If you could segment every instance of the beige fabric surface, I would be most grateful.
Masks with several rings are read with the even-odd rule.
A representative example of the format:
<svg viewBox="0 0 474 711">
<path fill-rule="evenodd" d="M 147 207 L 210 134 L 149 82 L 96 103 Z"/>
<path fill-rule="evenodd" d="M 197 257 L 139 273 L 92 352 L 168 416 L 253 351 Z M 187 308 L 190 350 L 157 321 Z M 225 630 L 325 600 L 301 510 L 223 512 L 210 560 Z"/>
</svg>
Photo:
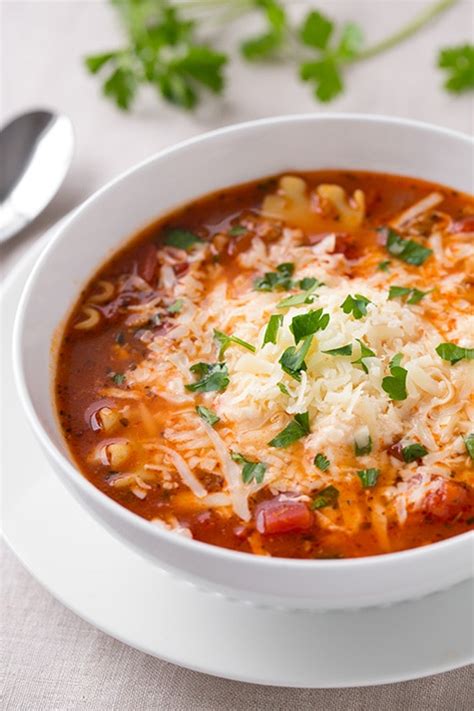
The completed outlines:
<svg viewBox="0 0 474 711">
<path fill-rule="evenodd" d="M 61 191 L 41 217 L 16 240 L 0 248 L 2 272 L 6 273 L 41 233 L 110 178 L 167 145 L 215 127 L 264 116 L 313 111 L 354 111 L 391 114 L 429 121 L 472 133 L 474 115 L 471 97 L 451 98 L 440 89 L 442 78 L 434 66 L 435 49 L 472 38 L 474 6 L 472 0 L 464 0 L 412 42 L 375 61 L 353 68 L 347 78 L 347 93 L 327 108 L 313 103 L 308 88 L 297 82 L 290 67 L 248 67 L 236 60 L 231 67 L 229 88 L 223 101 L 208 100 L 194 116 L 159 105 L 151 93 L 143 94 L 132 117 L 120 113 L 100 97 L 97 83 L 82 71 L 80 56 L 113 46 L 120 33 L 109 6 L 95 0 L 2 0 L 0 18 L 0 106 L 2 121 L 27 108 L 47 106 L 66 112 L 74 122 L 77 144 L 74 162 Z M 311 691 L 249 685 L 218 679 L 170 665 L 136 651 L 99 632 L 57 603 L 22 567 L 4 544 L 2 548 L 1 656 L 0 689 L 4 711 L 75 711 L 79 709 L 133 711 L 153 709 L 180 711 L 242 710 L 391 711 L 466 711 L 472 708 L 472 672 L 468 668 L 413 682 L 373 688 Z M 357 19 L 371 39 L 378 39 L 428 3 L 423 0 L 314 0 L 313 4 L 342 19 Z M 306 3 L 295 3 L 293 12 L 300 12 Z M 246 27 L 233 29 L 236 35 Z"/>
</svg>

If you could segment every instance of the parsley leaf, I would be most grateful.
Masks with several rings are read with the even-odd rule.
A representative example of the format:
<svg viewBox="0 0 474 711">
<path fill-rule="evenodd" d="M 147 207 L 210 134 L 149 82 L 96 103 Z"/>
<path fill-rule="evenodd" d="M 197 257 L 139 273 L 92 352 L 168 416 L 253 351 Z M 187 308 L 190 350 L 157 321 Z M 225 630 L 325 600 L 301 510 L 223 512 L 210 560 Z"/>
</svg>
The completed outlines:
<svg viewBox="0 0 474 711">
<path fill-rule="evenodd" d="M 364 361 L 365 358 L 376 357 L 376 353 L 366 346 L 360 339 L 356 339 L 360 346 L 361 352 L 360 357 L 356 360 L 351 363 L 354 365 L 358 365 L 360 364 L 364 371 L 368 374 L 368 368 Z"/>
<path fill-rule="evenodd" d="M 198 405 L 195 409 L 198 415 L 208 424 L 212 426 L 220 421 L 220 419 L 214 411 L 203 406 Z"/>
<path fill-rule="evenodd" d="M 416 304 L 420 302 L 427 294 L 432 293 L 429 291 L 422 291 L 416 288 L 412 287 L 390 286 L 388 299 L 392 300 L 396 298 L 401 298 L 408 297 L 407 302 L 409 304 Z"/>
<path fill-rule="evenodd" d="M 216 341 L 220 344 L 220 350 L 218 356 L 220 360 L 224 355 L 229 346 L 233 344 L 233 343 L 241 346 L 252 352 L 256 353 L 256 348 L 252 345 L 245 341 L 233 335 L 229 336 L 226 334 L 214 328 L 214 337 Z"/>
<path fill-rule="evenodd" d="M 181 311 L 184 304 L 184 300 L 182 299 L 178 299 L 171 304 L 167 307 L 168 314 L 169 313 L 178 313 Z"/>
<path fill-rule="evenodd" d="M 257 484 L 262 484 L 267 467 L 266 463 L 260 462 L 254 462 L 235 452 L 231 452 L 231 456 L 232 460 L 239 464 L 243 464 L 242 477 L 243 483 L 250 484 L 254 479 Z"/>
<path fill-rule="evenodd" d="M 330 466 L 330 462 L 324 454 L 320 453 L 318 453 L 315 457 L 313 461 L 313 462 L 316 467 L 322 471 L 326 471 L 329 467 Z"/>
<path fill-rule="evenodd" d="M 474 359 L 474 348 L 464 348 L 452 343 L 441 343 L 435 349 L 438 355 L 444 360 L 449 361 L 453 365 L 464 359 L 470 360 Z"/>
<path fill-rule="evenodd" d="M 269 291 L 290 290 L 293 286 L 292 276 L 294 271 L 294 263 L 284 263 L 277 266 L 276 272 L 267 272 L 261 277 L 256 278 L 254 282 L 254 289 L 258 291 Z"/>
<path fill-rule="evenodd" d="M 453 93 L 459 93 L 474 89 L 474 44 L 464 44 L 459 46 L 442 49 L 438 56 L 438 67 L 446 71 L 447 77 L 444 83 L 444 87 L 449 91 Z"/>
<path fill-rule="evenodd" d="M 110 376 L 112 379 L 115 385 L 121 385 L 125 384 L 126 380 L 126 376 L 122 373 L 115 373 Z"/>
<path fill-rule="evenodd" d="M 322 285 L 317 279 L 313 279 L 310 287 L 302 292 L 289 296 L 285 298 L 277 304 L 277 308 L 288 308 L 294 306 L 298 306 L 306 304 L 310 304 L 314 302 L 314 297 L 312 294 L 317 287 Z"/>
<path fill-rule="evenodd" d="M 390 254 L 411 265 L 419 266 L 423 264 L 428 258 L 432 254 L 432 250 L 413 240 L 407 240 L 403 238 L 394 230 L 390 228 L 382 228 L 378 231 L 387 236 L 386 248 Z"/>
<path fill-rule="evenodd" d="M 422 445 L 418 443 L 413 443 L 415 444 L 408 445 L 402 448 L 401 453 L 403 457 L 404 462 L 411 463 L 415 461 L 424 457 L 429 451 Z"/>
<path fill-rule="evenodd" d="M 354 441 L 354 450 L 356 456 L 363 456 L 371 453 L 372 449 L 372 440 L 370 435 L 365 436 L 367 437 L 357 439 L 357 437 Z"/>
<path fill-rule="evenodd" d="M 318 280 L 314 277 L 306 277 L 302 279 L 301 279 L 298 284 L 299 288 L 303 290 L 304 291 L 312 291 L 316 286 L 321 285 Z"/>
<path fill-rule="evenodd" d="M 300 30 L 300 35 L 301 39 L 305 45 L 322 50 L 326 49 L 329 40 L 334 30 L 334 23 L 317 11 L 312 11 L 307 16 Z"/>
<path fill-rule="evenodd" d="M 329 314 L 323 314 L 323 309 L 318 309 L 293 317 L 290 327 L 290 330 L 293 334 L 296 345 L 297 344 L 306 337 L 326 328 L 329 322 L 330 318 Z"/>
<path fill-rule="evenodd" d="M 228 231 L 229 236 L 236 237 L 234 236 L 239 236 L 247 233 L 248 231 L 246 227 L 242 225 L 238 224 L 231 227 Z"/>
<path fill-rule="evenodd" d="M 380 470 L 375 468 L 368 468 L 370 469 L 361 470 L 357 471 L 357 474 L 360 479 L 363 488 L 371 488 L 375 486 L 377 482 L 380 475 Z"/>
<path fill-rule="evenodd" d="M 471 459 L 474 460 L 474 433 L 470 433 L 470 434 L 465 437 L 464 436 L 464 441 L 466 449 Z"/>
<path fill-rule="evenodd" d="M 276 344 L 278 331 L 283 322 L 283 315 L 279 314 L 273 314 L 270 318 L 268 323 L 264 334 L 263 345 L 267 343 L 271 343 Z"/>
<path fill-rule="evenodd" d="M 203 242 L 203 240 L 195 234 L 189 230 L 181 228 L 171 228 L 166 231 L 164 241 L 165 245 L 188 251 L 195 245 Z"/>
<path fill-rule="evenodd" d="M 389 272 L 391 263 L 390 260 L 382 260 L 377 266 L 377 270 L 385 272 Z"/>
<path fill-rule="evenodd" d="M 290 395 L 290 394 L 287 388 L 283 382 L 279 382 L 277 385 L 277 386 L 282 393 L 288 396 Z"/>
<path fill-rule="evenodd" d="M 275 437 L 268 443 L 271 446 L 284 449 L 299 439 L 306 436 L 310 433 L 309 416 L 308 412 L 295 415 L 294 419 Z"/>
<path fill-rule="evenodd" d="M 337 348 L 327 350 L 323 350 L 322 353 L 333 355 L 337 355 L 348 356 L 352 355 L 352 344 L 348 344 Z"/>
<path fill-rule="evenodd" d="M 369 299 L 364 296 L 359 294 L 355 294 L 355 296 L 348 295 L 343 303 L 341 307 L 346 314 L 352 313 L 355 319 L 358 320 L 367 314 L 367 305 L 371 303 Z"/>
<path fill-rule="evenodd" d="M 240 47 L 241 52 L 248 61 L 253 61 L 270 58 L 274 56 L 284 43 L 287 27 L 287 20 L 285 11 L 283 5 L 276 0 L 254 0 L 256 7 L 263 11 L 268 27 L 267 31 L 262 34 L 244 41 Z"/>
<path fill-rule="evenodd" d="M 199 362 L 190 367 L 191 372 L 197 375 L 199 379 L 197 382 L 185 385 L 186 389 L 192 392 L 206 392 L 217 391 L 221 392 L 225 390 L 229 383 L 228 371 L 225 363 L 211 363 Z"/>
<path fill-rule="evenodd" d="M 310 348 L 313 337 L 311 334 L 310 336 L 306 337 L 298 350 L 295 346 L 288 347 L 283 353 L 279 360 L 282 370 L 299 382 L 301 379 L 301 371 L 308 369 L 304 360 Z"/>
<path fill-rule="evenodd" d="M 311 505 L 311 509 L 315 510 L 329 506 L 336 507 L 338 500 L 339 494 L 339 490 L 332 485 L 330 485 L 319 491 L 316 497 L 313 501 Z"/>
<path fill-rule="evenodd" d="M 397 401 L 405 400 L 408 396 L 406 386 L 407 370 L 400 366 L 402 355 L 398 353 L 391 361 L 389 366 L 391 375 L 383 378 L 382 383 L 382 387 L 392 400 Z"/>
</svg>

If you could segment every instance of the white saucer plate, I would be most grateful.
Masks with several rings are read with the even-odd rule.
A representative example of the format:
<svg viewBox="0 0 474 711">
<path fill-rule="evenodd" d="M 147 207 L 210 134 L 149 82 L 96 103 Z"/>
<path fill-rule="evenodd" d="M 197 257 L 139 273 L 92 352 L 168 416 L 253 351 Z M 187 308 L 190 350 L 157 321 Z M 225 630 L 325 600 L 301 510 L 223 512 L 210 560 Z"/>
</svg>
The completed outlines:
<svg viewBox="0 0 474 711">
<path fill-rule="evenodd" d="M 403 681 L 451 670 L 468 664 L 473 660 L 472 605 L 474 586 L 472 580 L 426 598 L 385 608 L 330 613 L 288 612 L 258 608 L 201 591 L 164 572 L 117 541 L 84 511 L 66 490 L 49 467 L 24 417 L 13 382 L 11 355 L 11 330 L 20 293 L 38 250 L 21 262 L 4 286 L 0 306 L 2 332 L 1 351 L 2 467 L 3 529 L 6 540 L 26 568 L 56 598 L 89 623 L 121 641 L 151 655 L 188 668 L 226 678 L 255 683 L 308 688 L 350 687 Z"/>
</svg>

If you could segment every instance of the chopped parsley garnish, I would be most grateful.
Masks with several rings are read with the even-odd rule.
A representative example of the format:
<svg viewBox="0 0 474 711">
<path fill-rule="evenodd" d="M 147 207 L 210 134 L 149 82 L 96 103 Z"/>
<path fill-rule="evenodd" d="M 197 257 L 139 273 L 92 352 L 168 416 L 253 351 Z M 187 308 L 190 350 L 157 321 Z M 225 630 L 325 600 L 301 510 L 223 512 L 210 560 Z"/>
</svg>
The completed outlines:
<svg viewBox="0 0 474 711">
<path fill-rule="evenodd" d="M 462 92 L 474 89 L 474 44 L 466 44 L 445 48 L 440 51 L 438 58 L 438 67 L 446 71 L 446 80 L 443 85 L 448 91 L 458 94 Z"/>
<path fill-rule="evenodd" d="M 329 467 L 330 466 L 330 462 L 324 454 L 320 453 L 318 453 L 315 457 L 313 461 L 313 462 L 316 467 L 322 471 L 326 471 Z"/>
<path fill-rule="evenodd" d="M 329 506 L 334 507 L 337 505 L 339 494 L 339 490 L 335 487 L 333 485 L 329 485 L 320 491 L 317 495 L 313 501 L 311 505 L 311 509 L 315 510 Z"/>
<path fill-rule="evenodd" d="M 361 470 L 357 471 L 357 475 L 360 479 L 363 488 L 370 488 L 375 486 L 380 474 L 380 470 L 375 468 L 368 468 L 370 469 Z"/>
<path fill-rule="evenodd" d="M 355 294 L 355 296 L 349 295 L 346 298 L 341 307 L 346 314 L 352 313 L 355 319 L 358 320 L 367 314 L 367 305 L 372 302 L 365 296 L 359 294 Z"/>
<path fill-rule="evenodd" d="M 397 354 L 391 361 L 389 367 L 391 375 L 383 378 L 382 383 L 382 387 L 392 400 L 397 401 L 405 400 L 408 396 L 406 386 L 407 370 L 399 365 L 401 364 L 402 354 Z"/>
<path fill-rule="evenodd" d="M 352 355 L 352 344 L 348 344 L 337 348 L 327 350 L 323 350 L 322 353 L 333 355 L 349 356 Z"/>
<path fill-rule="evenodd" d="M 365 358 L 376 357 L 376 354 L 369 348 L 359 339 L 356 339 L 360 346 L 361 352 L 361 356 L 356 360 L 351 363 L 354 365 L 361 365 L 364 371 L 368 374 L 368 368 L 364 361 Z"/>
<path fill-rule="evenodd" d="M 471 433 L 465 437 L 464 438 L 464 443 L 467 451 L 470 457 L 470 458 L 474 460 L 474 433 Z"/>
<path fill-rule="evenodd" d="M 292 346 L 285 350 L 279 360 L 282 370 L 296 380 L 301 381 L 301 371 L 308 369 L 304 360 L 310 348 L 313 336 L 311 335 L 306 337 L 302 344 L 299 348 Z"/>
<path fill-rule="evenodd" d="M 424 457 L 428 452 L 428 451 L 423 445 L 418 443 L 414 443 L 406 446 L 401 449 L 401 453 L 403 457 L 404 462 L 411 463 L 415 461 Z"/>
<path fill-rule="evenodd" d="M 232 227 L 228 230 L 228 234 L 233 237 L 242 235 L 246 233 L 248 231 L 246 227 L 242 225 L 239 224 Z"/>
<path fill-rule="evenodd" d="M 189 230 L 181 228 L 171 228 L 166 231 L 164 242 L 165 245 L 188 251 L 195 245 L 204 242 L 201 238 Z"/>
<path fill-rule="evenodd" d="M 264 334 L 263 345 L 267 343 L 271 343 L 276 344 L 278 331 L 283 321 L 283 315 L 279 314 L 273 314 L 270 318 L 268 323 Z"/>
<path fill-rule="evenodd" d="M 262 484 L 267 467 L 266 463 L 260 462 L 254 462 L 235 452 L 231 452 L 231 456 L 232 460 L 239 464 L 243 465 L 242 474 L 242 481 L 247 484 L 252 482 L 254 479 L 257 484 Z"/>
<path fill-rule="evenodd" d="M 124 384 L 126 382 L 126 378 L 124 374 L 122 373 L 115 373 L 111 375 L 112 381 L 113 379 L 114 384 L 119 386 Z"/>
<path fill-rule="evenodd" d="M 392 300 L 396 298 L 402 298 L 407 297 L 407 304 L 416 304 L 420 302 L 430 291 L 422 291 L 416 288 L 410 287 L 403 287 L 393 285 L 395 286 L 390 286 L 388 299 Z"/>
<path fill-rule="evenodd" d="M 474 348 L 464 348 L 452 343 L 441 343 L 435 349 L 438 355 L 444 360 L 449 361 L 453 365 L 464 359 L 470 360 L 474 359 Z"/>
<path fill-rule="evenodd" d="M 326 328 L 329 322 L 330 318 L 329 314 L 323 314 L 323 309 L 318 309 L 293 317 L 290 327 L 290 330 L 293 334 L 296 344 L 308 336 L 312 335 L 318 331 Z"/>
<path fill-rule="evenodd" d="M 184 300 L 182 299 L 177 299 L 177 300 L 167 307 L 168 314 L 169 313 L 178 313 L 181 311 L 184 304 Z"/>
<path fill-rule="evenodd" d="M 322 283 L 317 280 L 312 279 L 312 283 L 309 288 L 299 293 L 287 297 L 281 301 L 277 304 L 277 308 L 288 308 L 294 306 L 298 306 L 313 303 L 314 297 L 312 294 L 317 287 L 322 286 Z"/>
<path fill-rule="evenodd" d="M 279 448 L 285 448 L 303 437 L 307 436 L 310 432 L 309 417 L 308 412 L 295 415 L 294 419 L 277 435 L 268 443 L 271 446 Z"/>
<path fill-rule="evenodd" d="M 228 371 L 225 363 L 212 363 L 199 362 L 191 366 L 190 370 L 199 378 L 195 383 L 187 384 L 186 389 L 192 392 L 206 392 L 217 391 L 221 392 L 225 390 L 229 383 Z"/>
<path fill-rule="evenodd" d="M 411 265 L 419 266 L 423 264 L 432 253 L 431 249 L 427 248 L 415 241 L 402 238 L 397 232 L 390 228 L 383 228 L 379 231 L 387 235 L 386 248 L 390 254 Z"/>
<path fill-rule="evenodd" d="M 288 396 L 290 395 L 290 394 L 287 388 L 283 382 L 279 382 L 277 385 L 277 386 L 282 393 Z"/>
<path fill-rule="evenodd" d="M 389 272 L 391 263 L 390 260 L 382 260 L 377 266 L 377 270 L 384 272 Z"/>
<path fill-rule="evenodd" d="M 312 277 L 306 277 L 302 279 L 301 279 L 298 284 L 299 288 L 303 290 L 304 291 L 311 291 L 319 285 L 323 285 L 316 278 Z"/>
<path fill-rule="evenodd" d="M 239 345 L 243 347 L 252 352 L 256 352 L 256 348 L 252 345 L 245 341 L 235 336 L 230 336 L 214 328 L 214 337 L 220 345 L 219 355 L 218 356 L 220 359 L 223 358 L 225 352 L 231 344 L 235 344 Z"/>
<path fill-rule="evenodd" d="M 208 424 L 212 426 L 220 421 L 220 419 L 214 411 L 203 406 L 198 405 L 195 409 L 198 415 Z"/>
<path fill-rule="evenodd" d="M 354 441 L 354 450 L 356 456 L 363 456 L 371 453 L 372 449 L 372 440 L 370 435 L 365 436 L 367 437 L 356 439 Z"/>
<path fill-rule="evenodd" d="M 292 276 L 294 272 L 294 263 L 283 263 L 278 265 L 275 272 L 267 272 L 261 277 L 257 277 L 254 282 L 254 289 L 258 291 L 264 291 L 266 292 L 290 290 L 293 286 Z"/>
</svg>

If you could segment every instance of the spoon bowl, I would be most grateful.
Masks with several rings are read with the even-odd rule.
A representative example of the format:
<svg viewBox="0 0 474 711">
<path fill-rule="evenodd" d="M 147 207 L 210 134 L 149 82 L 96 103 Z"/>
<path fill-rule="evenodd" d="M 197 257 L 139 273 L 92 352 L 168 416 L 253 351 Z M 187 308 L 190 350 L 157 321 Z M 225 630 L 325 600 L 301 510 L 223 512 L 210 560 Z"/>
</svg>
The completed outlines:
<svg viewBox="0 0 474 711">
<path fill-rule="evenodd" d="M 38 110 L 17 116 L 0 130 L 0 242 L 4 242 L 15 235 L 37 217 L 49 203 L 57 192 L 65 177 L 71 162 L 74 148 L 74 136 L 71 121 L 65 116 L 45 110 Z"/>
</svg>

